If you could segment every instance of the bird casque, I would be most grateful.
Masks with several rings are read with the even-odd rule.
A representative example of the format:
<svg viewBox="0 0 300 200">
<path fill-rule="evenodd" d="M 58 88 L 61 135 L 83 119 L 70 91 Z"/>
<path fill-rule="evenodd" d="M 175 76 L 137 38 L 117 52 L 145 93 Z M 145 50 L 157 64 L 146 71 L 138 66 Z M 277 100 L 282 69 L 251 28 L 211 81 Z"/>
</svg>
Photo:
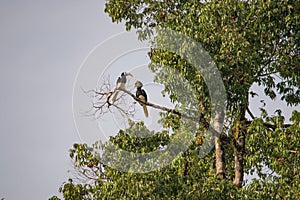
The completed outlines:
<svg viewBox="0 0 300 200">
<path fill-rule="evenodd" d="M 135 84 L 136 89 L 137 87 L 136 96 L 136 97 L 142 101 L 143 102 L 147 102 L 147 95 L 145 91 L 145 90 L 142 89 L 143 85 L 140 81 L 136 81 Z M 140 104 L 143 108 L 144 113 L 147 118 L 149 114 L 148 113 L 147 106 L 145 104 L 141 103 Z"/>
<path fill-rule="evenodd" d="M 127 80 L 126 76 L 132 76 L 130 77 L 134 76 L 130 73 L 128 72 L 122 72 L 120 77 L 118 77 L 116 84 L 115 93 L 112 99 L 112 103 L 113 103 L 117 100 L 117 96 L 119 92 L 118 89 L 125 89 L 126 84 Z"/>
</svg>

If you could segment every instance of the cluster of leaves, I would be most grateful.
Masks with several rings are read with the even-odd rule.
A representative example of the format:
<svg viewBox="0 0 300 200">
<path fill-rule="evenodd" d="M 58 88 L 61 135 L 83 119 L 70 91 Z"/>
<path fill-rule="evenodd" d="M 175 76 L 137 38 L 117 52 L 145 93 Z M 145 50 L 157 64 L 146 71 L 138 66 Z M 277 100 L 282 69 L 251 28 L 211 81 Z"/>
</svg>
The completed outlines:
<svg viewBox="0 0 300 200">
<path fill-rule="evenodd" d="M 269 118 L 263 118 L 254 120 L 248 128 L 245 167 L 245 173 L 257 173 L 257 178 L 253 180 L 244 188 L 238 188 L 233 185 L 232 180 L 234 176 L 234 170 L 229 156 L 226 171 L 227 179 L 220 179 L 215 176 L 215 171 L 214 162 L 215 156 L 213 152 L 209 153 L 204 159 L 200 157 L 199 146 L 195 140 L 188 150 L 175 159 L 171 164 L 158 170 L 146 173 L 135 173 L 121 172 L 106 165 L 102 162 L 102 158 L 98 154 L 92 153 L 100 148 L 104 149 L 103 156 L 111 150 L 97 142 L 93 147 L 89 147 L 85 144 L 74 144 L 73 149 L 70 150 L 70 156 L 79 172 L 87 174 L 91 174 L 100 169 L 95 176 L 91 177 L 86 176 L 85 179 L 77 179 L 77 182 L 71 179 L 60 188 L 60 191 L 63 195 L 65 199 L 182 199 L 183 196 L 189 199 L 242 199 L 284 198 L 291 199 L 297 199 L 300 193 L 299 183 L 300 181 L 300 164 L 299 160 L 300 144 L 300 113 L 295 111 L 291 119 L 295 123 L 291 126 L 285 128 L 282 122 L 283 118 L 279 115 Z M 111 137 L 111 141 L 125 149 L 138 152 L 152 150 L 159 146 L 168 144 L 170 137 L 165 132 L 162 137 L 161 133 L 154 134 L 150 131 L 141 123 L 131 123 L 131 127 L 123 131 L 120 131 L 117 136 Z M 147 143 L 141 142 L 141 138 L 131 137 L 136 134 L 141 130 L 152 137 L 145 138 Z M 233 153 L 230 142 L 225 144 L 225 152 L 229 155 Z M 276 127 L 275 131 L 265 128 L 264 122 Z M 121 157 L 130 164 L 130 157 Z M 263 170 L 263 166 L 270 168 L 267 170 Z"/>
<path fill-rule="evenodd" d="M 140 39 L 147 39 L 149 29 L 154 31 L 155 27 L 172 29 L 189 37 L 199 42 L 217 63 L 228 93 L 228 105 L 234 107 L 248 102 L 248 95 L 249 89 L 253 83 L 257 83 L 265 87 L 265 94 L 274 100 L 277 92 L 290 106 L 298 103 L 300 99 L 299 82 L 300 43 L 300 2 L 290 0 L 276 1 L 264 1 L 260 0 L 248 1 L 231 0 L 217 1 L 185 1 L 179 0 L 163 1 L 141 0 L 135 1 L 109 0 L 106 4 L 106 11 L 115 23 L 124 21 L 128 31 L 132 28 L 138 29 Z M 149 54 L 153 63 L 164 65 L 177 70 L 189 81 L 200 80 L 202 79 L 194 76 L 195 72 L 186 61 L 169 52 L 153 48 Z M 203 82 L 193 83 L 194 88 L 203 89 Z M 163 84 L 168 84 L 168 79 L 162 75 L 156 75 L 164 78 Z M 181 51 L 192 50 L 190 46 L 181 49 Z M 276 76 L 281 78 L 275 82 Z M 168 91 L 171 95 L 173 91 Z"/>
<path fill-rule="evenodd" d="M 279 111 L 278 116 L 259 118 L 253 121 L 248 130 L 247 141 L 246 171 L 251 174 L 255 172 L 257 173 L 258 179 L 253 181 L 248 187 L 249 190 L 260 191 L 255 196 L 261 199 L 271 197 L 277 199 L 281 198 L 290 199 L 297 199 L 300 194 L 300 189 L 299 185 L 300 181 L 300 112 L 294 111 L 290 120 L 294 123 L 287 128 L 283 126 L 284 118 Z M 274 129 L 266 128 L 265 123 L 272 124 Z"/>
<path fill-rule="evenodd" d="M 114 22 L 124 22 L 127 30 L 136 29 L 140 39 L 150 39 L 154 42 L 148 57 L 152 58 L 149 67 L 155 74 L 155 81 L 166 85 L 162 95 L 168 94 L 172 102 L 177 104 L 177 108 L 191 116 L 201 116 L 208 124 L 212 105 L 207 87 L 201 74 L 187 58 L 181 56 L 193 52 L 198 52 L 197 45 L 182 44 L 180 38 L 174 41 L 173 53 L 157 46 L 164 43 L 165 37 L 159 37 L 156 31 L 162 28 L 171 29 L 190 38 L 203 46 L 216 63 L 226 89 L 227 97 L 227 111 L 226 116 L 228 127 L 220 136 L 226 164 L 226 173 L 223 179 L 217 178 L 215 165 L 216 155 L 212 152 L 202 159 L 200 149 L 205 139 L 206 128 L 200 122 L 197 126 L 182 122 L 178 115 L 167 113 L 162 115 L 161 121 L 166 129 L 171 128 L 175 133 L 149 131 L 142 123 L 130 123 L 130 128 L 119 132 L 117 136 L 110 138 L 110 144 L 97 143 L 92 147 L 82 144 L 75 144 L 70 153 L 75 168 L 88 182 L 81 181 L 64 183 L 60 189 L 65 199 L 211 199 L 297 199 L 300 195 L 300 163 L 299 159 L 300 149 L 300 113 L 294 111 L 290 120 L 292 124 L 288 125 L 284 124 L 284 118 L 279 110 L 274 116 L 269 116 L 264 110 L 261 117 L 254 117 L 253 121 L 246 120 L 245 114 L 249 103 L 249 95 L 256 95 L 255 91 L 249 91 L 250 87 L 255 83 L 263 87 L 265 95 L 274 100 L 277 95 L 289 105 L 300 105 L 300 2 L 291 0 L 271 1 L 258 0 L 244 1 L 239 0 L 207 1 L 181 0 L 163 0 L 159 1 L 149 0 L 107 0 L 105 10 Z M 149 152 L 160 151 L 173 140 L 180 142 L 191 135 L 196 138 L 188 148 L 168 165 L 155 171 L 144 173 L 132 173 L 135 162 L 131 153 L 125 155 L 123 151 L 115 151 L 114 146 L 126 151 L 143 155 Z M 256 178 L 247 183 L 243 181 L 243 187 L 235 187 L 232 180 L 236 178 L 236 164 L 245 164 L 240 168 L 243 174 L 254 174 Z M 105 159 L 112 160 L 125 168 L 127 172 L 121 172 L 107 164 Z M 103 153 L 95 153 L 95 149 L 101 149 Z M 156 162 L 149 162 L 149 168 Z M 201 55 L 197 61 L 201 62 Z"/>
<path fill-rule="evenodd" d="M 110 148 L 95 142 L 94 147 L 89 147 L 85 144 L 74 144 L 73 149 L 70 150 L 70 155 L 78 172 L 84 173 L 88 175 L 96 173 L 98 174 L 92 177 L 86 176 L 85 181 L 78 179 L 80 182 L 77 183 L 71 179 L 60 188 L 60 191 L 63 195 L 65 199 L 155 199 L 182 199 L 183 195 L 188 198 L 195 199 L 205 196 L 209 199 L 214 199 L 220 196 L 226 190 L 227 197 L 237 195 L 236 189 L 231 182 L 228 186 L 229 181 L 224 181 L 219 182 L 214 175 L 214 167 L 212 163 L 215 155 L 212 153 L 202 160 L 199 156 L 199 150 L 194 143 L 190 149 L 180 156 L 175 159 L 171 164 L 158 170 L 146 173 L 133 173 L 121 172 L 106 165 L 102 161 L 102 157 L 98 154 L 92 153 L 101 148 L 105 152 L 101 155 L 109 154 Z M 130 122 L 131 126 L 127 129 L 119 132 L 117 136 L 109 138 L 111 141 L 125 149 L 137 152 L 142 152 L 152 150 L 169 142 L 171 136 L 165 133 L 157 133 L 153 135 L 153 131 L 149 131 L 142 123 L 136 123 Z M 143 129 L 143 133 L 151 137 L 141 139 L 132 136 L 140 133 Z M 130 157 L 123 158 L 130 164 Z M 147 143 L 141 142 L 141 140 L 147 141 Z M 82 182 L 88 182 L 82 185 Z"/>
</svg>

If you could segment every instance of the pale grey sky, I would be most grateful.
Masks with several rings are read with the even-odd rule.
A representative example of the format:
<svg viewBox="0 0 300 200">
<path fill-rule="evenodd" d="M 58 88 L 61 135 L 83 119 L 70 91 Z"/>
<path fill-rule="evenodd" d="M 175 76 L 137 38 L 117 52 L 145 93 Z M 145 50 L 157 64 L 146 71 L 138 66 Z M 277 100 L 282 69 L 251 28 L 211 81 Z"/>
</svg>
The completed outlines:
<svg viewBox="0 0 300 200">
<path fill-rule="evenodd" d="M 87 56 L 99 43 L 104 41 L 113 35 L 124 31 L 124 26 L 112 24 L 110 19 L 104 12 L 104 0 L 0 0 L 0 88 L 1 93 L 0 104 L 0 138 L 0 197 L 9 200 L 27 199 L 34 200 L 47 199 L 53 195 L 58 195 L 58 189 L 62 182 L 72 175 L 67 173 L 67 169 L 72 169 L 68 155 L 68 151 L 75 142 L 80 142 L 73 119 L 72 108 L 72 96 L 73 86 L 78 70 Z M 259 100 L 254 100 L 251 108 L 255 111 L 259 104 Z M 280 103 L 276 102 L 271 108 L 275 109 Z M 285 109 L 287 114 L 290 109 Z"/>
<path fill-rule="evenodd" d="M 110 19 L 104 12 L 104 0 L 0 0 L 0 89 L 1 93 L 0 104 L 0 132 L 1 136 L 0 143 L 0 197 L 9 200 L 25 199 L 36 200 L 47 199 L 53 195 L 58 194 L 58 187 L 68 178 L 67 170 L 71 168 L 68 152 L 74 142 L 79 142 L 72 115 L 72 95 L 73 85 L 78 69 L 89 52 L 99 43 L 111 36 L 125 30 L 121 25 L 112 24 Z"/>
</svg>

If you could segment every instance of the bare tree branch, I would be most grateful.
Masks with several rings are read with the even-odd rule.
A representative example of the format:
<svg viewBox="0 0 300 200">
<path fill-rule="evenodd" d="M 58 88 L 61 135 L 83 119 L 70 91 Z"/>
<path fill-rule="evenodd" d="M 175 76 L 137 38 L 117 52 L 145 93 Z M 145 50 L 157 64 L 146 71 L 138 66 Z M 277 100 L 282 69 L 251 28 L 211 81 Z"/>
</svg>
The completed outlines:
<svg viewBox="0 0 300 200">
<path fill-rule="evenodd" d="M 271 129 L 274 130 L 276 129 L 276 125 L 275 125 L 268 123 L 264 123 L 264 127 L 265 125 L 266 127 Z M 253 121 L 254 120 L 256 118 L 250 110 L 248 106 L 246 109 Z M 291 126 L 291 124 L 283 124 L 282 126 L 283 128 L 287 128 Z M 249 126 L 252 122 L 252 121 L 247 121 L 247 123 Z"/>
<path fill-rule="evenodd" d="M 255 119 L 255 117 L 251 111 L 250 110 L 248 106 L 246 109 L 248 113 L 253 120 Z"/>
<path fill-rule="evenodd" d="M 199 119 L 203 117 L 204 116 L 195 117 L 189 116 L 185 114 L 181 113 L 178 111 L 174 109 L 169 108 L 155 104 L 150 102 L 146 102 L 142 101 L 133 94 L 130 92 L 124 89 L 118 89 L 120 90 L 131 96 L 134 100 L 138 102 L 154 108 L 171 113 L 178 115 L 186 119 L 188 119 L 192 120 L 196 122 L 199 122 Z"/>
</svg>

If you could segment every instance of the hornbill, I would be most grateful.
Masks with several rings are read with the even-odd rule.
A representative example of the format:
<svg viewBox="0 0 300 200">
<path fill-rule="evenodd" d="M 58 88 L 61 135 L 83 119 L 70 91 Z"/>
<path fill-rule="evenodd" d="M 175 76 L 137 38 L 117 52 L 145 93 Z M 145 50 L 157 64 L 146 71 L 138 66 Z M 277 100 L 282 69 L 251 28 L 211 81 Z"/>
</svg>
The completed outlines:
<svg viewBox="0 0 300 200">
<path fill-rule="evenodd" d="M 145 91 L 145 90 L 142 89 L 143 85 L 140 81 L 136 81 L 135 86 L 137 89 L 136 93 L 136 97 L 142 101 L 143 102 L 147 102 L 147 95 Z M 148 117 L 148 113 L 147 106 L 145 104 L 141 103 L 140 104 L 143 108 L 144 113 L 146 117 Z"/>
<path fill-rule="evenodd" d="M 112 103 L 114 103 L 116 101 L 118 93 L 119 93 L 118 89 L 125 89 L 125 85 L 127 81 L 126 75 L 127 76 L 134 76 L 130 73 L 126 72 L 122 72 L 120 77 L 118 77 L 116 84 L 115 94 L 114 95 L 112 99 Z"/>
</svg>

